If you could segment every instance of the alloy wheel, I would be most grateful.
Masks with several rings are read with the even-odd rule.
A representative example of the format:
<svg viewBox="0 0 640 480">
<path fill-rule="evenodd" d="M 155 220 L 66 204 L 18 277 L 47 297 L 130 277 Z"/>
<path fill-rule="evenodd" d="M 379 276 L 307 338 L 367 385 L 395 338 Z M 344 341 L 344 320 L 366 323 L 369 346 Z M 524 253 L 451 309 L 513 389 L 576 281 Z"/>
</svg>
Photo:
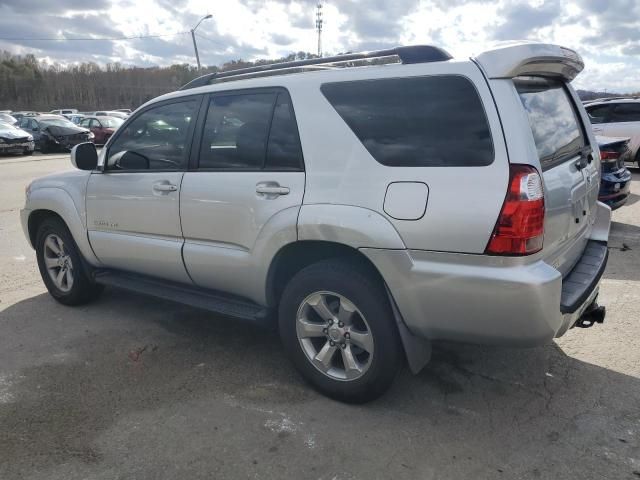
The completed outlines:
<svg viewBox="0 0 640 480">
<path fill-rule="evenodd" d="M 364 316 L 349 299 L 339 294 L 327 291 L 314 292 L 305 298 L 298 309 L 296 321 L 296 331 L 298 339 L 307 358 L 320 372 L 335 380 L 351 381 L 362 377 L 371 365 L 374 353 L 374 340 L 369 326 Z"/>
<path fill-rule="evenodd" d="M 57 234 L 48 234 L 44 242 L 43 254 L 45 266 L 50 277 L 56 287 L 61 291 L 66 293 L 72 289 L 74 280 L 73 265 L 71 258 L 62 239 Z"/>
</svg>

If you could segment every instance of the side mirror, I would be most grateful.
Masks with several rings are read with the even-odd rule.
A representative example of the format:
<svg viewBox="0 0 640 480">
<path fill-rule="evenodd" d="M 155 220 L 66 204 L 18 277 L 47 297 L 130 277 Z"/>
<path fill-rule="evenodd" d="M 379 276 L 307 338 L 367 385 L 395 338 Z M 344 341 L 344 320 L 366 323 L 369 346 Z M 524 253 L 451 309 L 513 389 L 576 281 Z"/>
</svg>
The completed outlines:
<svg viewBox="0 0 640 480">
<path fill-rule="evenodd" d="M 150 162 L 147 157 L 133 151 L 123 151 L 115 155 L 113 159 L 113 164 L 117 170 L 148 170 L 150 167 Z"/>
<path fill-rule="evenodd" d="M 89 142 L 83 143 L 74 146 L 71 152 L 71 163 L 77 168 L 83 170 L 94 170 L 97 166 L 98 160 L 98 156 L 95 144 Z"/>
</svg>

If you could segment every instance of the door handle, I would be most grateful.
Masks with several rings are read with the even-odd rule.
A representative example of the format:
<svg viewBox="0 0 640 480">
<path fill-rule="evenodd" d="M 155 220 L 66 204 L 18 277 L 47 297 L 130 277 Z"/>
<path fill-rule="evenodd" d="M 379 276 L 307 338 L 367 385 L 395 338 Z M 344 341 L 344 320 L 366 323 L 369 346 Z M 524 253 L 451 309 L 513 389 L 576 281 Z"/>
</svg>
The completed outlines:
<svg viewBox="0 0 640 480">
<path fill-rule="evenodd" d="M 166 184 L 161 183 L 157 184 L 153 184 L 153 188 L 155 191 L 164 192 L 170 192 L 177 191 L 177 186 L 172 184 Z"/>
<path fill-rule="evenodd" d="M 290 193 L 290 189 L 288 187 L 284 187 L 277 185 L 272 185 L 258 184 L 256 187 L 256 193 L 260 194 L 269 195 L 287 195 Z"/>
</svg>

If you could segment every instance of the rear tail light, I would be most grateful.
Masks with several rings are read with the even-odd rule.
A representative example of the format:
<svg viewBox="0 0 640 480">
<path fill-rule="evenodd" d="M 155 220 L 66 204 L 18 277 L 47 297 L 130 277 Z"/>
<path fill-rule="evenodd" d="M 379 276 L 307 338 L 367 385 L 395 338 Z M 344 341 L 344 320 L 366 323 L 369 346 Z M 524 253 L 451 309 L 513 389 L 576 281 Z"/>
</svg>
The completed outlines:
<svg viewBox="0 0 640 480">
<path fill-rule="evenodd" d="M 619 158 L 620 157 L 620 153 L 619 152 L 611 151 L 607 151 L 601 150 L 600 152 L 601 162 L 604 163 L 612 163 L 616 162 Z"/>
<path fill-rule="evenodd" d="M 508 191 L 497 222 L 485 252 L 486 254 L 519 256 L 532 254 L 541 250 L 543 246 L 545 207 L 542 180 L 537 170 L 531 166 L 512 164 L 510 168 L 510 175 Z"/>
</svg>

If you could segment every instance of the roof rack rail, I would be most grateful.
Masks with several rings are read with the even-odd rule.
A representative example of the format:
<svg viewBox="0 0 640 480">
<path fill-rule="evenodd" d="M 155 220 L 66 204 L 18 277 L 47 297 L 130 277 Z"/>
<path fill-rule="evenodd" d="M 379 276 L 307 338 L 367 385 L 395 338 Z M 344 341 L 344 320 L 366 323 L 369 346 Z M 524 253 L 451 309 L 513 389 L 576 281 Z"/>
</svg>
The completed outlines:
<svg viewBox="0 0 640 480">
<path fill-rule="evenodd" d="M 284 73 L 291 73 L 291 69 L 302 67 L 335 64 L 395 56 L 399 57 L 401 63 L 406 64 L 424 63 L 449 60 L 453 57 L 444 50 L 438 47 L 427 45 L 418 45 L 414 46 L 404 46 L 370 52 L 352 53 L 334 56 L 263 65 L 256 66 L 221 72 L 207 74 L 199 77 L 182 86 L 179 90 L 185 90 L 208 85 L 217 80 L 232 77 L 246 76 L 250 74 L 259 74 L 265 72 L 273 72 L 279 70 L 290 70 Z"/>
</svg>

